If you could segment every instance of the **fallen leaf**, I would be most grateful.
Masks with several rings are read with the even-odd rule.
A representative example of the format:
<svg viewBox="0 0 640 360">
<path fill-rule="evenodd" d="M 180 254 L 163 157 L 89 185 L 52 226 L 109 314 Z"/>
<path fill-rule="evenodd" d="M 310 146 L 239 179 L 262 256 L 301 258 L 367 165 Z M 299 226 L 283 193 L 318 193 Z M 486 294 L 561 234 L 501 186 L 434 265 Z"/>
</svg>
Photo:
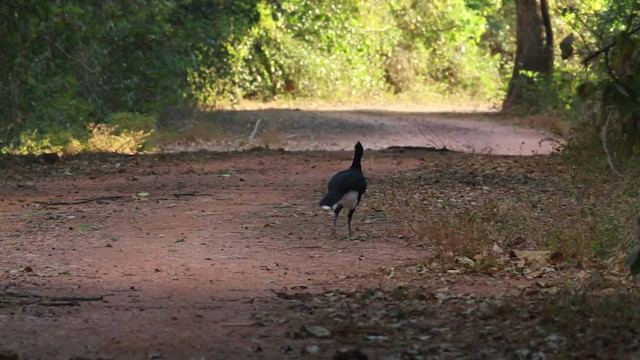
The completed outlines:
<svg viewBox="0 0 640 360">
<path fill-rule="evenodd" d="M 530 263 L 536 263 L 540 265 L 545 265 L 547 262 L 550 255 L 550 251 L 525 251 L 513 250 L 513 252 L 517 258 L 521 260 L 525 260 Z"/>
<path fill-rule="evenodd" d="M 549 256 L 549 260 L 550 264 L 555 265 L 556 265 L 564 261 L 564 255 L 563 253 L 559 251 L 555 251 Z"/>
<path fill-rule="evenodd" d="M 517 237 L 509 241 L 505 244 L 507 248 L 512 248 L 517 246 L 525 242 L 526 240 L 527 239 L 521 236 L 517 236 Z"/>
<path fill-rule="evenodd" d="M 320 349 L 318 345 L 313 344 L 311 345 L 307 345 L 304 349 L 304 351 L 305 353 L 314 354 L 318 353 Z"/>
<path fill-rule="evenodd" d="M 88 231 L 93 229 L 93 226 L 89 224 L 79 224 L 75 226 L 74 229 L 81 231 Z"/>
<path fill-rule="evenodd" d="M 455 258 L 456 262 L 466 265 L 473 266 L 475 263 L 476 262 L 472 259 L 468 257 L 464 256 L 459 256 Z"/>
<path fill-rule="evenodd" d="M 295 348 L 290 345 L 288 345 L 283 351 L 284 354 L 289 356 L 292 357 L 299 357 L 301 354 L 300 350 L 299 350 Z"/>
<path fill-rule="evenodd" d="M 456 297 L 449 294 L 439 293 L 434 295 L 437 300 L 438 305 L 442 305 L 445 302 L 451 299 L 453 299 Z"/>
<path fill-rule="evenodd" d="M 18 272 L 25 273 L 32 273 L 33 271 L 33 270 L 30 266 L 26 266 L 21 268 L 12 269 L 8 272 L 13 273 L 20 273 Z"/>
<path fill-rule="evenodd" d="M 367 335 L 366 338 L 369 341 L 385 341 L 389 339 L 389 337 L 385 335 Z"/>
<path fill-rule="evenodd" d="M 327 338 L 331 336 L 331 331 L 321 326 L 313 325 L 303 325 L 300 330 L 301 333 L 305 335 L 309 335 L 314 336 L 320 338 Z"/>
<path fill-rule="evenodd" d="M 529 274 L 529 276 L 532 278 L 542 278 L 544 276 L 545 272 L 543 271 L 534 271 Z"/>
</svg>

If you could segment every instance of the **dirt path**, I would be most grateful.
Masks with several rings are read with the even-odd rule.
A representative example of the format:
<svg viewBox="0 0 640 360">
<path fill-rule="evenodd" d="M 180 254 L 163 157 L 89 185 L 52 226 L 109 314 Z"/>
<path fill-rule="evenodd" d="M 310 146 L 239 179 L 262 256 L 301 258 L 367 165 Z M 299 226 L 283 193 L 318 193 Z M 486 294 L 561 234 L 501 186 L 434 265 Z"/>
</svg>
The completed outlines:
<svg viewBox="0 0 640 360">
<path fill-rule="evenodd" d="M 394 146 L 433 147 L 469 153 L 501 155 L 531 155 L 552 153 L 562 142 L 558 136 L 538 130 L 514 125 L 512 120 L 502 117 L 499 113 L 470 111 L 450 112 L 426 111 L 416 106 L 407 108 L 387 107 L 364 109 L 349 107 L 334 109 L 325 108 L 308 110 L 290 109 L 268 109 L 233 111 L 219 111 L 195 116 L 183 132 L 187 134 L 185 142 L 166 144 L 161 149 L 171 152 L 201 150 L 227 151 L 263 146 L 291 151 L 325 150 L 332 151 L 351 150 L 355 138 L 367 144 L 369 150 L 385 149 Z"/>
<path fill-rule="evenodd" d="M 412 280 L 390 276 L 396 267 L 418 263 L 430 255 L 426 249 L 408 247 L 385 212 L 371 207 L 366 200 L 354 217 L 355 240 L 346 239 L 345 218 L 340 219 L 337 239 L 329 234 L 331 215 L 316 207 L 330 175 L 350 164 L 352 152 L 306 152 L 298 153 L 270 151 L 230 154 L 200 153 L 130 157 L 86 157 L 52 165 L 31 165 L 2 173 L 0 193 L 0 292 L 0 359 L 157 359 L 330 358 L 341 345 L 326 339 L 306 339 L 299 334 L 301 324 L 290 321 L 291 297 L 368 287 L 396 287 Z M 314 149 L 323 141 L 325 149 L 343 149 L 355 135 L 375 149 L 389 145 L 444 146 L 454 149 L 463 142 L 457 135 L 464 134 L 479 141 L 463 143 L 462 148 L 480 149 L 487 144 L 482 136 L 502 138 L 514 128 L 496 124 L 479 124 L 462 119 L 447 120 L 447 126 L 411 118 L 417 115 L 355 112 L 336 114 L 305 113 L 307 126 L 299 126 L 300 112 L 264 112 L 259 115 L 279 126 L 259 142 L 284 142 L 285 147 Z M 436 154 L 375 152 L 368 149 L 363 160 L 370 183 L 368 196 L 375 197 L 378 181 L 392 174 L 416 168 Z M 229 113 L 216 124 L 226 125 L 226 134 L 242 134 L 229 143 L 238 143 L 255 124 L 254 113 Z M 531 153 L 531 144 L 544 136 L 525 130 L 527 147 L 511 136 L 504 147 L 493 147 L 496 153 Z M 423 143 L 427 137 L 421 128 L 441 131 L 431 139 L 448 139 L 439 143 Z M 219 140 L 209 140 L 192 146 L 222 146 Z M 391 127 L 391 117 L 399 118 Z"/>
<path fill-rule="evenodd" d="M 348 163 L 350 154 L 284 154 L 270 153 L 207 157 L 188 160 L 188 155 L 161 159 L 114 159 L 85 172 L 81 163 L 41 169 L 46 174 L 22 174 L 34 178 L 5 182 L 1 192 L 3 256 L 0 261 L 5 292 L 46 296 L 103 296 L 103 302 L 81 302 L 81 306 L 10 306 L 0 311 L 0 343 L 27 358 L 142 358 L 156 355 L 166 359 L 189 358 L 241 358 L 252 355 L 251 348 L 260 348 L 264 358 L 273 358 L 289 345 L 282 337 L 293 330 L 286 324 L 261 324 L 261 313 L 286 310 L 274 292 L 298 289 L 315 293 L 337 287 L 351 289 L 365 283 L 385 284 L 384 269 L 399 264 L 418 261 L 427 254 L 405 247 L 403 241 L 389 236 L 389 227 L 365 204 L 358 213 L 355 229 L 360 241 L 347 241 L 342 227 L 337 239 L 329 236 L 330 215 L 316 209 L 327 175 Z M 369 158 L 367 164 L 375 188 L 375 178 L 399 169 L 417 166 L 418 160 L 389 157 Z M 73 201 L 98 196 L 119 196 L 123 198 L 72 205 L 41 205 L 34 201 Z"/>
</svg>

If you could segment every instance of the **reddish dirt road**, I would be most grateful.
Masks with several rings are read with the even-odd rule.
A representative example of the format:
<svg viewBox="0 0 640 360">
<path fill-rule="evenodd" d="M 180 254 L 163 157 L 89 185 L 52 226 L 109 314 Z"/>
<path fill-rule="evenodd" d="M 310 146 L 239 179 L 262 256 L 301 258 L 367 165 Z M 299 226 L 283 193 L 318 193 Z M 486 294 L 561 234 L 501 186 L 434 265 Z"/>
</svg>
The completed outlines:
<svg viewBox="0 0 640 360">
<path fill-rule="evenodd" d="M 0 192 L 0 359 L 157 359 L 330 358 L 342 345 L 327 339 L 306 339 L 298 335 L 301 324 L 290 321 L 290 296 L 369 287 L 396 287 L 411 279 L 389 276 L 395 267 L 418 263 L 430 255 L 426 250 L 409 247 L 397 233 L 397 224 L 389 222 L 389 214 L 368 205 L 378 190 L 377 182 L 390 174 L 413 169 L 429 159 L 423 155 L 366 151 L 363 164 L 370 183 L 367 196 L 354 217 L 354 240 L 346 239 L 346 218 L 340 217 L 337 237 L 330 236 L 331 214 L 316 207 L 329 176 L 350 164 L 352 152 L 248 152 L 232 154 L 184 153 L 174 155 L 83 157 L 51 165 L 37 164 L 3 170 Z M 367 129 L 371 124 L 364 119 L 351 119 Z M 286 138 L 288 131 L 280 128 L 279 138 Z M 242 129 L 251 129 L 253 122 L 247 121 Z M 375 146 L 394 143 L 381 141 Z M 343 147 L 341 139 L 335 146 Z"/>
<path fill-rule="evenodd" d="M 58 306 L 10 305 L 0 311 L 0 344 L 28 359 L 113 358 L 206 358 L 211 359 L 254 357 L 277 358 L 287 346 L 297 343 L 285 335 L 294 331 L 289 324 L 262 324 L 261 313 L 286 312 L 286 306 L 273 291 L 320 292 L 337 287 L 350 289 L 369 282 L 385 285 L 384 269 L 405 263 L 418 261 L 427 254 L 405 247 L 402 240 L 393 237 L 393 225 L 365 204 L 355 215 L 356 242 L 346 240 L 346 226 L 339 229 L 337 239 L 329 235 L 331 216 L 315 207 L 323 191 L 327 175 L 349 164 L 350 153 L 296 154 L 269 153 L 236 155 L 182 156 L 163 158 L 120 158 L 103 161 L 97 171 L 92 165 L 75 162 L 61 166 L 38 168 L 35 173 L 16 175 L 17 180 L 5 181 L 1 194 L 3 255 L 0 261 L 4 291 L 17 295 L 80 297 L 102 296 L 102 301 L 64 301 Z M 375 192 L 375 178 L 399 169 L 416 167 L 418 160 L 368 156 L 367 167 L 372 176 L 371 192 Z M 118 196 L 122 198 L 71 205 L 42 205 L 34 201 L 69 202 L 100 196 Z"/>
<path fill-rule="evenodd" d="M 162 147 L 162 151 L 209 150 L 224 151 L 251 148 L 257 146 L 265 146 L 293 151 L 326 150 L 332 151 L 351 150 L 356 138 L 366 144 L 368 150 L 379 150 L 394 146 L 433 147 L 468 153 L 500 155 L 525 155 L 548 154 L 557 149 L 562 142 L 558 136 L 538 130 L 514 125 L 514 120 L 506 118 L 495 112 L 458 111 L 454 112 L 424 111 L 422 107 L 411 106 L 407 107 L 387 107 L 371 109 L 361 109 L 350 107 L 303 110 L 295 109 L 268 109 L 233 111 L 220 111 L 194 116 L 185 128 L 182 121 L 179 126 L 189 141 L 173 144 L 167 144 Z"/>
</svg>

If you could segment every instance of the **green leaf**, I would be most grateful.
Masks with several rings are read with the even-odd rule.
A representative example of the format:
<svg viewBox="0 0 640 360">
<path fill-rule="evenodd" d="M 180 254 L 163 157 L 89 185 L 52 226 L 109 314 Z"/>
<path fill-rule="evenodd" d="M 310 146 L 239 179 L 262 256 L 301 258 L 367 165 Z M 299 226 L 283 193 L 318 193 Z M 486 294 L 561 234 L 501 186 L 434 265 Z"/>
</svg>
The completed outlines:
<svg viewBox="0 0 640 360">
<path fill-rule="evenodd" d="M 79 224 L 75 226 L 75 229 L 81 231 L 89 231 L 93 229 L 93 226 L 89 224 Z"/>
</svg>

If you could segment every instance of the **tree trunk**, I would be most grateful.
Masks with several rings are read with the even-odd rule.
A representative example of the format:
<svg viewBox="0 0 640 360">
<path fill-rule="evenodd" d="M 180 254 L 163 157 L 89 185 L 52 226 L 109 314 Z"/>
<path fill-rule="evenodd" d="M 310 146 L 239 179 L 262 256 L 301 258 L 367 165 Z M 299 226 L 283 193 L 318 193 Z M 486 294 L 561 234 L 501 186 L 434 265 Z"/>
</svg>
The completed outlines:
<svg viewBox="0 0 640 360">
<path fill-rule="evenodd" d="M 546 81 L 550 79 L 553 69 L 553 36 L 550 19 L 547 0 L 516 0 L 516 51 L 514 68 L 507 94 L 503 103 L 503 110 L 516 107 L 530 103 L 531 99 L 527 99 L 525 95 L 525 89 L 534 82 L 534 76 Z"/>
</svg>

